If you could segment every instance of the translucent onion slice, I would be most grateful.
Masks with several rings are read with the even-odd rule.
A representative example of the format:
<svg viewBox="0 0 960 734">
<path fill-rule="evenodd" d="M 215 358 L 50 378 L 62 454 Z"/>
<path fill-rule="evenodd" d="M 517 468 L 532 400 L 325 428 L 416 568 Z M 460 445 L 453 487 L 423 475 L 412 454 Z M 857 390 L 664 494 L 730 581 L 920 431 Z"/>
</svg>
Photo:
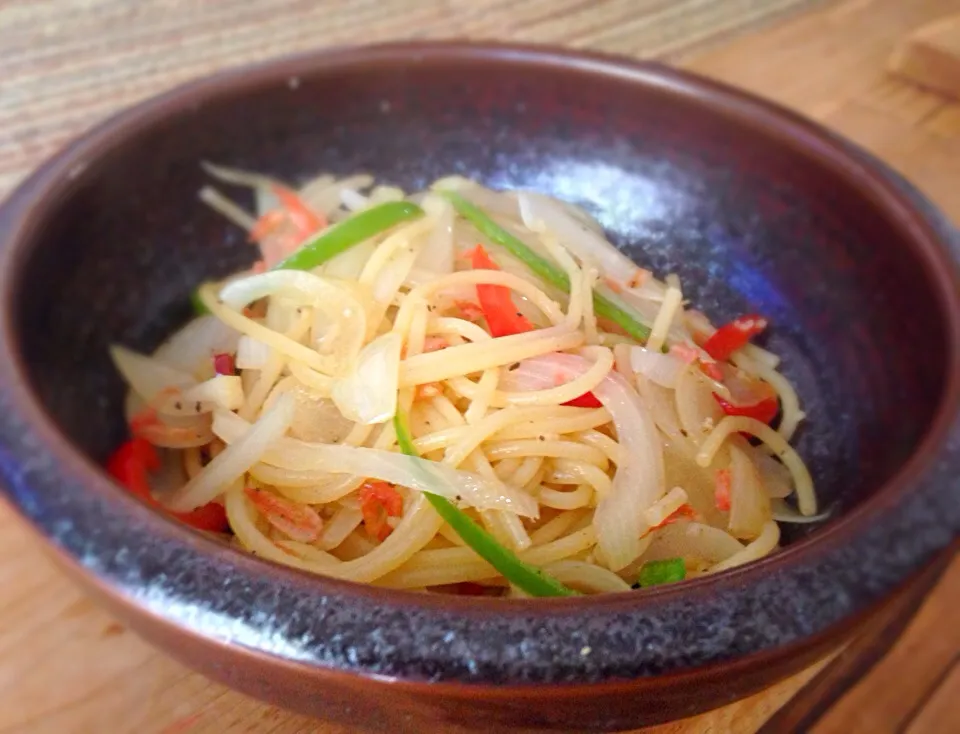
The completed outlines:
<svg viewBox="0 0 960 734">
<path fill-rule="evenodd" d="M 190 511 L 209 502 L 226 490 L 231 484 L 242 477 L 252 466 L 258 462 L 270 446 L 285 434 L 293 418 L 294 412 L 294 403 L 290 394 L 282 394 L 251 428 L 212 460 L 203 470 L 172 495 L 169 500 L 169 508 L 178 512 Z"/>
<path fill-rule="evenodd" d="M 164 414 L 189 416 L 207 413 L 218 407 L 228 410 L 238 410 L 244 403 L 244 394 L 241 377 L 233 375 L 217 375 L 210 379 L 171 395 L 154 403 L 157 411 Z"/>
<path fill-rule="evenodd" d="M 713 397 L 713 385 L 694 363 L 687 366 L 681 373 L 676 383 L 675 394 L 677 412 L 681 425 L 691 441 L 699 446 L 724 416 L 723 410 Z"/>
<path fill-rule="evenodd" d="M 539 509 L 537 502 L 524 492 L 493 479 L 486 479 L 475 474 L 461 471 L 430 461 L 378 449 L 309 443 L 290 438 L 275 438 L 269 448 L 256 459 L 280 468 L 303 471 L 318 471 L 333 474 L 346 474 L 380 480 L 419 491 L 441 495 L 462 506 L 470 506 L 479 509 L 497 509 L 532 518 L 538 517 Z M 213 430 L 216 435 L 231 447 L 248 435 L 251 425 L 233 413 L 219 411 L 214 414 Z"/>
<path fill-rule="evenodd" d="M 652 535 L 652 541 L 642 557 L 643 560 L 660 560 L 678 557 L 700 560 L 713 564 L 723 562 L 744 550 L 745 546 L 723 530 L 706 524 L 694 522 L 677 522 L 656 530 Z"/>
<path fill-rule="evenodd" d="M 212 366 L 211 360 L 214 355 L 223 353 L 230 354 L 236 352 L 240 334 L 212 315 L 205 315 L 192 320 L 167 339 L 153 354 L 153 358 L 167 365 L 195 375 L 199 372 L 209 373 L 208 369 Z"/>
<path fill-rule="evenodd" d="M 746 454 L 733 445 L 729 448 L 731 463 L 730 511 L 728 529 L 731 534 L 738 538 L 749 540 L 757 538 L 771 518 L 770 498 L 764 493 L 757 468 Z"/>
<path fill-rule="evenodd" d="M 418 253 L 414 265 L 418 270 L 433 273 L 441 273 L 446 274 L 454 271 L 455 250 L 453 233 L 454 221 L 454 212 L 452 206 L 439 196 L 428 194 L 424 199 L 422 205 L 427 214 L 436 218 L 436 223 L 425 243 Z"/>
<path fill-rule="evenodd" d="M 203 160 L 200 165 L 210 176 L 225 183 L 257 189 L 261 188 L 268 189 L 276 185 L 287 186 L 276 178 L 260 173 L 219 165 Z"/>
<path fill-rule="evenodd" d="M 744 441 L 737 443 L 738 447 L 748 455 L 757 468 L 763 488 L 767 496 L 771 498 L 784 498 L 790 496 L 794 492 L 792 476 L 789 469 L 782 463 L 762 449 L 751 445 Z"/>
<path fill-rule="evenodd" d="M 382 423 L 393 418 L 396 412 L 402 342 L 401 334 L 389 332 L 378 337 L 365 346 L 358 355 L 354 369 L 344 378 L 335 382 L 331 395 L 334 402 L 344 417 L 352 421 L 366 425 Z"/>
<path fill-rule="evenodd" d="M 776 522 L 770 521 L 765 524 L 759 537 L 736 554 L 718 563 L 709 570 L 712 572 L 723 571 L 761 559 L 776 549 L 780 538 L 780 530 Z"/>
<path fill-rule="evenodd" d="M 323 371 L 334 376 L 347 376 L 363 344 L 367 328 L 366 310 L 356 297 L 353 290 L 337 281 L 304 271 L 278 270 L 250 276 L 230 282 L 220 290 L 219 298 L 228 307 L 238 310 L 261 298 L 279 294 L 315 308 L 315 330 L 322 330 L 324 336 L 317 341 Z"/>
<path fill-rule="evenodd" d="M 621 282 L 632 282 L 641 271 L 635 263 L 602 236 L 570 215 L 562 205 L 548 197 L 530 192 L 523 191 L 519 193 L 518 199 L 521 216 L 525 225 L 533 231 L 550 231 L 558 237 L 561 244 L 582 261 L 597 263 L 603 275 Z"/>
<path fill-rule="evenodd" d="M 345 298 L 354 299 L 353 292 L 334 281 L 306 271 L 290 270 L 277 270 L 235 279 L 222 287 L 218 296 L 222 302 L 235 310 L 239 310 L 253 302 L 265 297 L 280 294 L 303 303 L 312 303 L 319 299 L 334 299 Z"/>
<path fill-rule="evenodd" d="M 603 593 L 631 591 L 631 586 L 618 576 L 609 570 L 591 563 L 574 560 L 562 560 L 545 565 L 543 570 L 564 584 L 585 593 Z"/>
<path fill-rule="evenodd" d="M 646 349 L 642 347 L 629 347 L 630 364 L 635 372 L 642 375 L 659 386 L 669 388 L 674 388 L 680 375 L 686 366 L 682 361 L 672 355 Z"/>
<path fill-rule="evenodd" d="M 782 499 L 775 498 L 771 500 L 772 516 L 776 522 L 780 522 L 798 524 L 805 524 L 822 522 L 828 519 L 833 515 L 830 511 L 810 516 L 801 515 L 794 507 Z"/>
<path fill-rule="evenodd" d="M 271 352 L 270 346 L 254 338 L 247 335 L 243 335 L 238 339 L 237 346 L 235 364 L 238 369 L 262 369 L 268 362 Z"/>
<path fill-rule="evenodd" d="M 152 401 L 163 391 L 172 389 L 181 390 L 192 387 L 198 383 L 189 372 L 170 366 L 163 362 L 118 345 L 112 345 L 109 350 L 112 360 L 124 379 L 133 391 L 147 401 Z"/>
</svg>

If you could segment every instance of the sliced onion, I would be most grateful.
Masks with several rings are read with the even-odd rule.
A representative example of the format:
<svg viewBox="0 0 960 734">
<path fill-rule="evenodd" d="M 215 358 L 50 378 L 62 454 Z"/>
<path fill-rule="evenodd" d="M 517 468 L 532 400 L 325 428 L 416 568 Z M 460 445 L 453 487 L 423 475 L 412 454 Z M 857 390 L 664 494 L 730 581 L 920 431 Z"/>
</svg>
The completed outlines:
<svg viewBox="0 0 960 734">
<path fill-rule="evenodd" d="M 317 348 L 321 355 L 318 366 L 323 365 L 323 371 L 333 376 L 348 375 L 364 341 L 367 325 L 366 310 L 356 297 L 353 290 L 340 282 L 303 271 L 279 270 L 250 276 L 233 281 L 222 288 L 219 297 L 227 306 L 237 310 L 261 298 L 278 294 L 313 306 L 315 310 L 314 334 L 324 334 L 317 341 Z"/>
<path fill-rule="evenodd" d="M 343 187 L 340 191 L 340 200 L 344 207 L 352 212 L 356 212 L 365 209 L 371 204 L 367 197 L 352 189 Z"/>
<path fill-rule="evenodd" d="M 604 231 L 603 227 L 598 220 L 585 209 L 571 202 L 557 199 L 555 201 L 575 220 L 586 228 L 595 232 L 600 236 L 604 236 Z"/>
<path fill-rule="evenodd" d="M 471 202 L 496 218 L 505 217 L 515 222 L 519 222 L 520 216 L 517 199 L 504 192 L 493 191 L 473 181 L 459 190 L 460 194 Z"/>
<path fill-rule="evenodd" d="M 168 399 L 180 403 L 182 408 L 176 411 L 188 414 L 192 412 L 197 413 L 208 412 L 217 407 L 229 410 L 237 410 L 244 404 L 244 394 L 241 378 L 235 375 L 217 375 L 212 378 L 187 389 L 174 398 Z"/>
<path fill-rule="evenodd" d="M 550 231 L 558 237 L 561 244 L 582 261 L 597 263 L 603 275 L 621 282 L 630 283 L 641 270 L 635 263 L 602 236 L 570 215 L 561 204 L 548 197 L 523 190 L 519 195 L 520 214 L 525 225 L 533 231 Z"/>
<path fill-rule="evenodd" d="M 237 342 L 237 346 L 235 364 L 238 369 L 261 369 L 266 365 L 271 353 L 270 347 L 266 344 L 254 338 L 247 335 L 242 335 Z"/>
<path fill-rule="evenodd" d="M 739 446 L 750 458 L 757 468 L 763 488 L 767 496 L 771 498 L 784 498 L 794 493 L 792 476 L 790 470 L 782 463 L 762 449 L 750 445 L 744 441 Z"/>
<path fill-rule="evenodd" d="M 255 205 L 257 217 L 261 217 L 269 212 L 280 208 L 281 204 L 278 197 L 273 188 L 257 188 L 255 191 Z"/>
<path fill-rule="evenodd" d="M 353 299 L 352 292 L 336 282 L 309 272 L 294 270 L 277 270 L 235 279 L 220 289 L 219 297 L 222 302 L 234 310 L 239 310 L 259 299 L 280 294 L 303 303 L 312 303 L 317 300 L 348 298 Z"/>
<path fill-rule="evenodd" d="M 155 358 L 143 355 L 118 345 L 112 345 L 109 351 L 114 364 L 132 390 L 147 401 L 153 401 L 162 391 L 171 389 L 182 390 L 197 385 L 195 378 L 187 372 L 168 365 Z"/>
<path fill-rule="evenodd" d="M 696 364 L 690 364 L 682 371 L 675 386 L 675 393 L 677 413 L 681 423 L 688 436 L 696 445 L 700 444 L 725 414 L 714 398 L 712 383 L 700 371 Z"/>
<path fill-rule="evenodd" d="M 742 551 L 745 546 L 723 530 L 706 524 L 680 521 L 658 529 L 653 532 L 652 541 L 643 556 L 643 560 L 660 560 L 679 557 L 703 560 L 710 564 L 720 563 Z"/>
<path fill-rule="evenodd" d="M 214 355 L 223 353 L 232 354 L 236 351 L 240 335 L 236 330 L 228 326 L 212 315 L 205 315 L 192 320 L 166 340 L 153 354 L 154 359 L 172 367 L 193 374 L 204 370 L 212 364 L 210 361 Z"/>
<path fill-rule="evenodd" d="M 638 557 L 642 549 L 640 539 L 648 527 L 643 515 L 664 493 L 664 465 L 659 436 L 649 413 L 636 392 L 618 372 L 611 372 L 591 391 L 610 412 L 626 460 L 617 468 L 610 493 L 599 502 L 593 520 L 601 553 L 607 566 L 614 571 L 620 570 Z M 568 380 L 589 370 L 592 364 L 581 356 L 557 353 L 523 361 L 521 365 L 524 373 L 539 375 L 541 381 L 536 390 L 554 386 L 559 375 Z"/>
<path fill-rule="evenodd" d="M 206 161 L 201 161 L 201 167 L 212 177 L 226 183 L 258 189 L 269 189 L 277 185 L 287 186 L 277 179 L 265 174 L 229 167 L 219 165 Z"/>
<path fill-rule="evenodd" d="M 318 396 L 310 390 L 298 385 L 291 391 L 296 404 L 296 410 L 290 429 L 291 435 L 304 441 L 322 443 L 339 443 L 348 435 L 354 424 L 343 416 L 332 400 Z"/>
<path fill-rule="evenodd" d="M 298 319 L 298 308 L 303 302 L 302 298 L 291 298 L 279 292 L 270 297 L 267 305 L 264 323 L 268 328 L 280 333 L 287 333 Z"/>
<path fill-rule="evenodd" d="M 302 187 L 300 191 L 301 199 L 314 210 L 334 219 L 333 215 L 341 203 L 341 190 L 350 189 L 357 192 L 370 186 L 373 182 L 373 177 L 368 174 L 358 174 L 338 180 L 334 180 L 326 176 L 321 176 Z"/>
<path fill-rule="evenodd" d="M 685 364 L 674 356 L 636 346 L 630 348 L 630 363 L 635 372 L 642 375 L 657 385 L 668 388 L 674 388 L 680 375 L 685 368 Z"/>
<path fill-rule="evenodd" d="M 252 230 L 256 224 L 256 219 L 240 206 L 211 186 L 204 186 L 198 193 L 198 198 L 212 209 L 246 231 Z"/>
<path fill-rule="evenodd" d="M 285 434 L 292 420 L 294 412 L 294 402 L 290 395 L 285 394 L 280 396 L 253 426 L 215 458 L 198 474 L 170 497 L 169 507 L 176 512 L 190 511 L 209 502 L 227 489 L 230 484 L 243 476 L 263 455 L 271 445 Z"/>
<path fill-rule="evenodd" d="M 378 185 L 373 188 L 370 194 L 369 199 L 371 203 L 376 204 L 403 200 L 405 195 L 403 189 L 394 186 Z"/>
<path fill-rule="evenodd" d="M 602 593 L 625 592 L 631 591 L 631 586 L 618 576 L 609 570 L 593 564 L 575 560 L 561 560 L 543 566 L 544 571 L 566 585 L 573 588 L 586 593 Z"/>
<path fill-rule="evenodd" d="M 389 332 L 373 340 L 363 348 L 358 356 L 354 369 L 344 378 L 337 381 L 332 390 L 331 397 L 343 416 L 349 420 L 367 425 L 384 422 L 393 418 L 396 412 L 400 362 L 403 339 L 397 332 Z"/>
<path fill-rule="evenodd" d="M 400 249 L 391 256 L 377 276 L 372 286 L 373 298 L 381 307 L 377 313 L 384 312 L 389 305 L 394 299 L 401 285 L 407 278 L 416 258 L 416 254 L 413 250 Z"/>
<path fill-rule="evenodd" d="M 777 392 L 770 384 L 762 380 L 752 377 L 742 370 L 726 363 L 718 363 L 719 368 L 723 376 L 722 383 L 727 390 L 729 394 L 725 396 L 734 406 L 746 406 L 753 405 L 766 400 L 777 398 Z"/>
<path fill-rule="evenodd" d="M 377 246 L 377 241 L 373 238 L 345 250 L 334 257 L 325 264 L 322 269 L 323 274 L 330 277 L 351 281 L 356 281 L 362 272 L 364 267 Z"/>
<path fill-rule="evenodd" d="M 746 454 L 734 446 L 729 448 L 731 460 L 730 469 L 731 474 L 730 507 L 728 530 L 734 537 L 749 540 L 757 538 L 771 518 L 770 500 L 763 490 L 756 467 Z"/>
<path fill-rule="evenodd" d="M 772 514 L 772 518 L 777 522 L 800 524 L 805 524 L 822 522 L 828 519 L 832 516 L 832 512 L 825 512 L 820 514 L 809 516 L 802 515 L 795 508 L 785 501 L 781 499 L 775 498 L 771 500 Z"/>
<path fill-rule="evenodd" d="M 342 506 L 338 509 L 330 520 L 325 525 L 316 546 L 323 550 L 331 550 L 340 545 L 359 525 L 362 521 L 362 513 L 360 509 Z"/>
<path fill-rule="evenodd" d="M 454 269 L 455 251 L 453 234 L 454 220 L 454 214 L 452 206 L 438 196 L 428 194 L 423 200 L 423 207 L 427 214 L 436 218 L 436 223 L 425 243 L 417 255 L 414 265 L 418 269 L 432 273 L 452 273 Z"/>
<path fill-rule="evenodd" d="M 383 481 L 415 490 L 440 495 L 462 506 L 469 506 L 481 510 L 494 509 L 534 518 L 538 517 L 539 511 L 538 503 L 528 494 L 494 479 L 487 479 L 476 474 L 461 471 L 442 464 L 394 452 L 338 444 L 334 445 L 309 443 L 290 438 L 276 438 L 267 451 L 259 457 L 264 463 L 284 469 L 354 475 Z M 232 448 L 235 442 L 241 441 L 250 429 L 250 424 L 233 413 L 218 410 L 214 415 L 213 432 Z"/>
<path fill-rule="evenodd" d="M 780 537 L 780 529 L 776 522 L 770 521 L 765 524 L 761 533 L 758 538 L 750 543 L 742 550 L 733 556 L 715 565 L 709 569 L 710 573 L 726 570 L 758 560 L 769 554 L 777 548 Z"/>
<path fill-rule="evenodd" d="M 470 179 L 460 175 L 451 175 L 436 180 L 430 185 L 430 189 L 434 191 L 454 191 L 461 192 L 467 189 L 477 186 L 476 182 Z"/>
</svg>

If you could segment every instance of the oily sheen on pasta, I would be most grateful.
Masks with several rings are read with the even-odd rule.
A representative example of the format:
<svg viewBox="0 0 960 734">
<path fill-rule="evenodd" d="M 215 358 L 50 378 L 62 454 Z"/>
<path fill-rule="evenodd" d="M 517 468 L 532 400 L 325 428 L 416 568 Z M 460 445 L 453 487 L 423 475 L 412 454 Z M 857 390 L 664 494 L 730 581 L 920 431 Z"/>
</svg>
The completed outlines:
<svg viewBox="0 0 960 734">
<path fill-rule="evenodd" d="M 132 437 L 110 458 L 109 472 L 131 492 L 178 520 L 269 560 L 325 576 L 423 592 L 525 597 L 628 591 L 733 568 L 777 551 L 781 524 L 819 519 L 811 475 L 789 442 L 804 414 L 791 383 L 777 371 L 779 357 L 749 342 L 769 326 L 760 315 L 749 314 L 718 327 L 688 305 L 677 274 L 658 279 L 610 245 L 596 221 L 578 207 L 531 192 L 495 191 L 453 176 L 411 195 L 361 174 L 338 179 L 324 174 L 298 187 L 258 174 L 204 164 L 218 186 L 202 189 L 200 199 L 248 233 L 256 265 L 221 282 L 200 284 L 193 297 L 197 316 L 148 356 L 115 344 L 111 356 L 129 387 L 126 414 Z M 236 204 L 226 186 L 254 192 L 256 212 Z"/>
</svg>

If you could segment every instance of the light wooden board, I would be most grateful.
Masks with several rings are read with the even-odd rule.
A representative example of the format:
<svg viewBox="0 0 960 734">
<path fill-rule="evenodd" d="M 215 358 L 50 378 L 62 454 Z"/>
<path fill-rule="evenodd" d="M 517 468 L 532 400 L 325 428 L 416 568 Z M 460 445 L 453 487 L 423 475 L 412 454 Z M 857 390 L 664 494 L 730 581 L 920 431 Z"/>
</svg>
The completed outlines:
<svg viewBox="0 0 960 734">
<path fill-rule="evenodd" d="M 940 92 L 954 99 L 960 98 L 960 15 L 952 15 L 937 20 L 912 32 L 899 44 L 888 65 L 889 72 L 903 79 L 935 92 Z"/>
<path fill-rule="evenodd" d="M 960 104 L 885 76 L 885 63 L 897 43 L 913 28 L 960 9 L 960 0 L 853 0 L 819 3 L 794 0 L 419 0 L 331 2 L 276 0 L 269 2 L 178 0 L 135 2 L 124 0 L 0 0 L 0 195 L 66 140 L 116 109 L 191 77 L 229 65 L 332 43 L 418 36 L 464 36 L 564 43 L 643 56 L 664 56 L 692 69 L 770 97 L 848 135 L 910 177 L 958 222 L 960 199 L 952 194 L 960 181 Z M 33 540 L 5 508 L 0 509 L 0 734 L 153 733 L 181 731 L 345 734 L 348 730 L 295 716 L 243 697 L 190 672 L 136 638 L 96 608 L 55 571 Z M 960 720 L 957 698 L 955 611 L 960 605 L 960 562 L 956 564 L 892 654 L 849 693 L 817 728 L 817 733 L 890 734 L 908 727 L 911 734 L 950 732 L 942 724 Z M 818 671 L 821 664 L 757 696 L 697 718 L 655 728 L 655 734 L 752 733 Z"/>
</svg>

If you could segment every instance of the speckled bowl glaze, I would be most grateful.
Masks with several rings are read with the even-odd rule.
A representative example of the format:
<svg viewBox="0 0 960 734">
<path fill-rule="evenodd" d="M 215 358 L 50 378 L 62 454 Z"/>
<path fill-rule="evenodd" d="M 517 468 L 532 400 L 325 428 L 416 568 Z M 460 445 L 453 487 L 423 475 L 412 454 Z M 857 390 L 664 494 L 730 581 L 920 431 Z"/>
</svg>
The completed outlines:
<svg viewBox="0 0 960 734">
<path fill-rule="evenodd" d="M 834 645 L 957 535 L 960 524 L 960 300 L 949 226 L 911 189 L 860 152 L 807 121 L 729 88 L 658 66 L 576 52 L 497 45 L 415 43 L 323 52 L 218 76 L 175 90 L 111 119 L 56 156 L 17 190 L 0 213 L 0 474 L 5 498 L 42 537 L 76 579 L 142 634 L 185 662 L 241 690 L 307 713 L 389 731 L 428 731 L 438 722 L 487 730 L 626 728 L 696 713 L 751 693 L 797 670 Z M 523 601 L 428 597 L 312 577 L 247 556 L 169 522 L 110 483 L 99 465 L 124 434 L 121 382 L 109 364 L 106 346 L 116 341 L 147 350 L 187 317 L 187 293 L 198 281 L 234 270 L 253 258 L 240 233 L 197 203 L 201 158 L 301 179 L 316 171 L 367 172 L 410 189 L 449 172 L 474 176 L 495 187 L 531 187 L 584 204 L 635 259 L 662 272 L 679 271 L 693 302 L 720 321 L 745 311 L 762 312 L 774 322 L 767 346 L 781 354 L 809 415 L 798 444 L 835 519 L 789 536 L 784 551 L 749 567 L 661 589 L 599 598 Z"/>
</svg>

